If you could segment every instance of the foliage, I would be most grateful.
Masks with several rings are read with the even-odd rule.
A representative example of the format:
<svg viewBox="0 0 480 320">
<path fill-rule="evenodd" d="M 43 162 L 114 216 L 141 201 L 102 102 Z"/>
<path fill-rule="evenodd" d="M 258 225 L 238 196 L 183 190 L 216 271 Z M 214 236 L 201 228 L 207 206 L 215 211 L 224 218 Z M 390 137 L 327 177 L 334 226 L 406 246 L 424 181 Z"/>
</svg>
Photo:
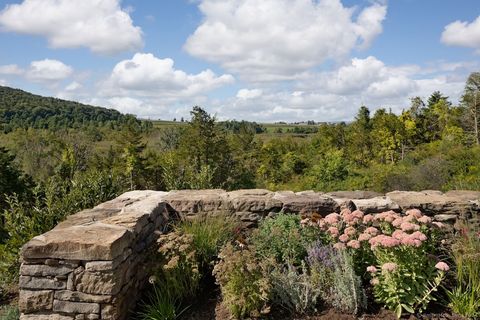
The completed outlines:
<svg viewBox="0 0 480 320">
<path fill-rule="evenodd" d="M 20 318 L 20 314 L 18 308 L 13 306 L 5 305 L 7 306 L 0 306 L 0 319 L 5 320 L 17 320 Z"/>
<path fill-rule="evenodd" d="M 423 312 L 430 302 L 436 299 L 434 294 L 444 278 L 445 273 L 450 268 L 443 262 L 438 263 L 436 255 L 440 247 L 441 235 L 439 228 L 441 224 L 433 222 L 429 217 L 422 215 L 419 210 L 408 210 L 406 217 L 391 211 L 373 215 L 365 215 L 359 210 L 352 212 L 346 208 L 340 214 L 333 213 L 317 221 L 306 222 L 315 225 L 328 234 L 328 239 L 338 249 L 348 250 L 353 257 L 350 263 L 355 263 L 357 272 L 367 269 L 372 275 L 371 282 L 374 288 L 374 294 L 377 300 L 388 308 L 395 311 L 399 318 L 405 310 L 410 313 Z M 367 263 L 373 264 L 365 269 Z"/>
<path fill-rule="evenodd" d="M 260 261 L 252 250 L 248 248 L 237 249 L 232 244 L 227 244 L 221 251 L 219 255 L 220 261 L 215 266 L 213 272 L 217 282 L 220 286 L 225 307 L 237 318 L 244 318 L 252 316 L 259 316 L 265 309 L 270 297 L 271 286 L 265 274 L 266 266 L 265 261 Z"/>
<path fill-rule="evenodd" d="M 75 102 L 52 98 L 43 97 L 31 94 L 21 90 L 0 86 L 0 128 L 5 132 L 9 132 L 13 129 L 18 128 L 28 128 L 26 127 L 56 129 L 70 127 L 84 127 L 92 124 L 100 126 L 109 124 L 115 126 L 121 125 L 130 117 L 122 114 L 116 110 L 90 106 Z"/>
<path fill-rule="evenodd" d="M 273 218 L 268 218 L 261 222 L 259 228 L 255 230 L 252 236 L 252 242 L 255 247 L 257 254 L 264 259 L 273 258 L 282 263 L 289 263 L 295 266 L 300 266 L 302 261 L 307 255 L 306 247 L 317 238 L 318 234 L 317 230 L 308 226 L 302 226 L 300 222 L 300 216 L 280 213 Z"/>
<path fill-rule="evenodd" d="M 452 254 L 456 267 L 456 286 L 451 290 L 447 292 L 450 300 L 450 306 L 454 312 L 468 318 L 477 318 L 480 314 L 480 233 L 472 225 L 466 224 L 460 227 L 461 233 L 455 238 L 455 242 L 452 246 Z"/>
<path fill-rule="evenodd" d="M 182 221 L 176 228 L 181 233 L 193 236 L 193 244 L 195 248 L 196 257 L 202 269 L 204 270 L 213 263 L 223 245 L 230 241 L 234 238 L 238 223 L 231 217 L 224 214 L 201 216 L 195 219 Z"/>
<path fill-rule="evenodd" d="M 312 276 L 308 270 L 305 263 L 303 261 L 301 267 L 296 267 L 290 264 L 286 266 L 276 264 L 269 276 L 272 287 L 272 303 L 280 306 L 292 313 L 304 314 L 317 311 L 316 310 L 318 299 L 321 295 L 323 289 L 318 282 L 312 281 Z"/>
<path fill-rule="evenodd" d="M 152 281 L 153 292 L 149 294 L 147 302 L 143 302 L 139 305 L 141 310 L 138 314 L 138 318 L 142 320 L 175 320 L 180 318 L 187 308 L 181 309 L 181 301 L 177 298 L 170 295 L 168 291 L 162 284 L 158 285 Z"/>
</svg>

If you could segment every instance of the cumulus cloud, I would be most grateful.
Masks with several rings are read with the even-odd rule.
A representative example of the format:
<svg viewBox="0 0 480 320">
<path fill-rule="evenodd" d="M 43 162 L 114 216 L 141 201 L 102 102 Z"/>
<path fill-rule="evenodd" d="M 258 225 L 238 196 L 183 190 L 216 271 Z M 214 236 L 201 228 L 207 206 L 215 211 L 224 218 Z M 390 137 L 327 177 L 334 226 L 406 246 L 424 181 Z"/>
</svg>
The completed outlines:
<svg viewBox="0 0 480 320">
<path fill-rule="evenodd" d="M 144 53 L 136 53 L 132 59 L 124 60 L 118 63 L 114 68 L 109 78 L 104 85 L 104 92 L 107 94 L 131 94 L 145 96 L 172 98 L 189 97 L 200 95 L 224 85 L 233 83 L 234 79 L 232 76 L 227 74 L 218 76 L 212 71 L 208 69 L 196 74 L 188 74 L 184 71 L 175 69 L 173 60 L 168 58 L 164 59 L 159 59 L 152 54 Z"/>
<path fill-rule="evenodd" d="M 263 91 L 259 89 L 240 89 L 237 93 L 236 97 L 242 99 L 251 99 L 256 98 L 262 95 Z"/>
<path fill-rule="evenodd" d="M 60 61 L 56 60 L 48 59 L 43 59 L 45 60 L 32 61 L 29 68 L 26 73 L 26 78 L 34 82 L 49 83 L 55 83 L 66 79 L 73 74 L 73 68 L 67 65 Z"/>
<path fill-rule="evenodd" d="M 441 41 L 445 44 L 453 46 L 459 46 L 472 48 L 477 49 L 477 52 L 480 52 L 480 15 L 477 19 L 470 23 L 462 21 L 456 21 L 447 25 L 444 30 L 441 37 Z"/>
<path fill-rule="evenodd" d="M 340 0 L 264 0 L 260 2 L 255 0 L 202 0 L 199 7 L 204 16 L 204 21 L 187 40 L 184 48 L 192 55 L 221 65 L 230 72 L 240 74 L 243 79 L 258 81 L 270 81 L 290 79 L 296 79 L 303 76 L 312 68 L 321 64 L 329 59 L 339 59 L 345 57 L 356 47 L 367 47 L 382 30 L 382 22 L 385 18 L 387 6 L 376 3 L 362 10 L 354 21 L 355 10 L 343 6 Z"/>
<path fill-rule="evenodd" d="M 0 79 L 0 86 L 4 86 L 8 85 L 8 82 L 6 80 L 2 79 Z"/>
<path fill-rule="evenodd" d="M 0 68 L 0 74 L 5 75 L 19 75 L 23 74 L 24 70 L 19 67 L 18 65 L 14 64 L 10 64 L 8 65 L 1 65 Z"/>
<path fill-rule="evenodd" d="M 0 13 L 0 25 L 4 30 L 9 31 L 46 37 L 51 47 L 56 48 L 71 48 L 86 47 L 95 53 L 106 54 L 111 54 L 129 50 L 134 50 L 142 47 L 142 32 L 140 28 L 134 25 L 128 12 L 120 7 L 120 0 L 84 0 L 80 1 L 62 0 L 25 0 L 21 3 L 7 5 Z"/>
</svg>

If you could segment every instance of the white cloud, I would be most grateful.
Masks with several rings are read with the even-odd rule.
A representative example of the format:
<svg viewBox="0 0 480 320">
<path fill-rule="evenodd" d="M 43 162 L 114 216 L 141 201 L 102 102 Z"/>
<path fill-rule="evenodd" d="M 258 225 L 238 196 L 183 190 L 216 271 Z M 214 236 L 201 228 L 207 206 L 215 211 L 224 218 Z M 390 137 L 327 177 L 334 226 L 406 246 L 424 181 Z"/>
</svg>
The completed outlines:
<svg viewBox="0 0 480 320">
<path fill-rule="evenodd" d="M 79 82 L 75 81 L 73 81 L 73 82 L 66 86 L 65 89 L 67 91 L 76 91 L 82 88 L 83 86 Z"/>
<path fill-rule="evenodd" d="M 45 60 L 32 61 L 29 68 L 26 73 L 26 78 L 34 82 L 49 83 L 55 83 L 66 79 L 71 76 L 73 72 L 73 68 L 67 65 L 60 61 L 56 60 L 48 59 L 43 59 Z"/>
<path fill-rule="evenodd" d="M 6 80 L 2 79 L 0 79 L 0 85 L 3 86 L 7 86 L 8 84 L 8 82 Z"/>
<path fill-rule="evenodd" d="M 230 72 L 237 73 L 244 79 L 255 81 L 269 81 L 300 78 L 312 68 L 321 64 L 329 59 L 343 59 L 356 47 L 367 47 L 382 30 L 382 23 L 386 14 L 386 5 L 374 4 L 360 12 L 355 22 L 353 19 L 354 9 L 343 6 L 340 0 L 264 0 L 260 2 L 256 0 L 202 0 L 199 7 L 205 17 L 203 22 L 188 39 L 184 48 L 192 55 L 221 65 Z"/>
<path fill-rule="evenodd" d="M 71 48 L 86 47 L 95 53 L 106 54 L 111 54 L 129 50 L 135 50 L 142 46 L 142 30 L 133 24 L 128 12 L 120 7 L 120 0 L 84 0 L 80 1 L 64 0 L 25 0 L 21 3 L 7 5 L 0 13 L 0 25 L 5 30 L 9 31 L 46 37 L 51 47 L 56 48 Z"/>
<path fill-rule="evenodd" d="M 236 97 L 242 99 L 251 99 L 256 98 L 262 95 L 263 91 L 259 89 L 240 89 L 237 93 Z"/>
<path fill-rule="evenodd" d="M 447 25 L 444 30 L 441 37 L 441 41 L 445 44 L 453 46 L 459 46 L 472 48 L 476 49 L 480 51 L 480 15 L 477 19 L 470 23 L 462 21 L 456 21 Z"/>
<path fill-rule="evenodd" d="M 234 78 L 229 74 L 218 76 L 212 71 L 208 69 L 196 74 L 188 74 L 185 72 L 174 68 L 174 61 L 168 58 L 164 59 L 160 59 L 151 54 L 140 53 L 136 53 L 132 59 L 120 61 L 114 68 L 109 78 L 104 85 L 104 91 L 106 95 L 131 94 L 145 96 L 171 98 L 191 97 L 199 95 L 203 95 L 207 92 L 227 84 L 234 83 Z"/>
<path fill-rule="evenodd" d="M 8 65 L 1 65 L 0 68 L 0 74 L 7 75 L 20 75 L 25 71 L 18 66 L 19 65 L 14 64 L 10 64 Z"/>
</svg>

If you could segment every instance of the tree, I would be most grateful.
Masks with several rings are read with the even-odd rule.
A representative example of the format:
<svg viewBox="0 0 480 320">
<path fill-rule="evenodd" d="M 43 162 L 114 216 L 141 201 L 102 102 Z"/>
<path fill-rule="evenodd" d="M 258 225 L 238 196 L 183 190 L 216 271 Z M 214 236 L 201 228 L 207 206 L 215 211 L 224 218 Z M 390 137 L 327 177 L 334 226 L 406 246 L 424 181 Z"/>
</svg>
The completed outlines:
<svg viewBox="0 0 480 320">
<path fill-rule="evenodd" d="M 141 131 L 140 130 L 135 122 L 130 122 L 124 129 L 119 136 L 120 141 L 118 141 L 122 151 L 122 155 L 124 162 L 125 173 L 129 179 L 130 189 L 133 190 L 141 185 L 141 177 L 145 167 L 144 158 L 142 154 L 146 146 L 142 139 Z"/>
<path fill-rule="evenodd" d="M 468 111 L 468 113 L 471 117 L 471 123 L 474 139 L 477 145 L 480 145 L 479 119 L 480 113 L 480 72 L 471 73 L 467 80 L 462 101 Z"/>
</svg>

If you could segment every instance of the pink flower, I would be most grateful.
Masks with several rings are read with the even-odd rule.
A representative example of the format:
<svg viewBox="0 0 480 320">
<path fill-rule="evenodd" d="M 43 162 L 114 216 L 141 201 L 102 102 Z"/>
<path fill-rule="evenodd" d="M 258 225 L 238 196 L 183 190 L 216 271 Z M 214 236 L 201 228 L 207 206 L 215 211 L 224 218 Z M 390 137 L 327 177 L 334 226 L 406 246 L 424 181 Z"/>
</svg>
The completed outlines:
<svg viewBox="0 0 480 320">
<path fill-rule="evenodd" d="M 374 266 L 368 266 L 366 270 L 368 271 L 366 272 L 375 273 L 377 272 L 377 268 Z"/>
<path fill-rule="evenodd" d="M 364 216 L 363 219 L 363 223 L 366 224 L 372 222 L 374 220 L 374 216 L 370 214 L 368 214 Z"/>
<path fill-rule="evenodd" d="M 417 218 L 417 219 L 422 217 L 422 214 L 420 210 L 418 209 L 409 209 L 411 210 L 407 210 L 406 213 L 407 215 L 412 216 L 416 218 Z"/>
<path fill-rule="evenodd" d="M 335 244 L 334 243 L 333 247 L 338 250 L 341 250 L 346 248 L 345 244 L 340 242 L 339 242 Z"/>
<path fill-rule="evenodd" d="M 392 222 L 392 226 L 397 227 L 398 227 L 403 223 L 403 219 L 401 218 L 397 218 Z"/>
<path fill-rule="evenodd" d="M 438 270 L 445 271 L 445 272 L 449 270 L 450 269 L 448 265 L 444 262 L 438 262 L 435 266 Z"/>
<path fill-rule="evenodd" d="M 430 217 L 426 216 L 423 216 L 419 218 L 418 217 L 417 221 L 424 224 L 428 224 L 431 223 L 432 219 Z"/>
<path fill-rule="evenodd" d="M 392 237 L 398 240 L 402 240 L 407 237 L 408 237 L 408 233 L 407 235 L 404 231 L 400 230 L 395 230 L 392 235 Z"/>
<path fill-rule="evenodd" d="M 402 224 L 401 222 L 400 228 L 404 231 L 416 231 L 420 229 L 421 228 L 417 225 L 409 222 L 403 222 Z"/>
<path fill-rule="evenodd" d="M 338 237 L 339 233 L 339 231 L 337 227 L 332 227 L 334 226 L 328 228 L 328 232 L 329 232 L 331 236 L 336 237 Z"/>
<path fill-rule="evenodd" d="M 363 219 L 364 215 L 364 213 L 363 212 L 359 210 L 354 210 L 356 211 L 352 212 L 352 214 L 354 217 L 355 218 L 359 219 Z"/>
<path fill-rule="evenodd" d="M 380 283 L 378 278 L 372 278 L 370 282 L 373 286 L 374 284 L 374 286 L 379 284 Z"/>
<path fill-rule="evenodd" d="M 421 241 L 425 241 L 427 240 L 427 236 L 423 233 L 419 231 L 414 231 L 416 232 L 413 232 L 410 236 L 414 239 L 420 240 Z"/>
<path fill-rule="evenodd" d="M 339 240 L 342 242 L 347 242 L 349 240 L 349 236 L 347 234 L 343 234 L 339 236 Z"/>
<path fill-rule="evenodd" d="M 415 247 L 420 247 L 422 243 L 423 242 L 419 240 L 414 238 L 409 235 L 401 240 L 401 242 L 403 245 Z"/>
<path fill-rule="evenodd" d="M 386 263 L 382 265 L 382 269 L 383 271 L 392 272 L 396 270 L 398 266 L 396 263 L 390 262 L 388 263 Z"/>
<path fill-rule="evenodd" d="M 369 228 L 365 229 L 365 233 L 367 233 L 373 236 L 376 236 L 379 232 L 379 230 L 377 228 L 373 227 L 367 227 Z"/>
<path fill-rule="evenodd" d="M 348 248 L 349 247 L 350 247 L 354 249 L 359 249 L 360 247 L 361 246 L 359 241 L 357 240 L 352 240 L 347 243 Z"/>
<path fill-rule="evenodd" d="M 370 240 L 372 236 L 370 234 L 366 233 L 363 233 L 359 235 L 358 240 L 358 241 L 362 241 L 361 242 Z"/>
<path fill-rule="evenodd" d="M 348 235 L 348 236 L 352 236 L 356 234 L 356 230 L 355 228 L 350 226 L 351 227 L 347 227 L 344 231 L 344 233 Z"/>
<path fill-rule="evenodd" d="M 328 215 L 324 218 L 325 223 L 326 223 L 331 225 L 336 224 L 339 222 L 340 215 L 336 213 L 332 213 Z"/>
<path fill-rule="evenodd" d="M 400 241 L 390 236 L 384 235 L 379 235 L 375 237 L 374 237 L 369 240 L 370 246 L 371 244 L 372 249 L 374 249 L 379 246 L 386 248 L 389 248 L 397 246 L 400 244 Z"/>
<path fill-rule="evenodd" d="M 375 218 L 376 220 L 380 221 L 384 221 L 390 223 L 392 223 L 395 219 L 399 218 L 399 215 L 393 211 L 388 211 L 376 215 Z"/>
</svg>

